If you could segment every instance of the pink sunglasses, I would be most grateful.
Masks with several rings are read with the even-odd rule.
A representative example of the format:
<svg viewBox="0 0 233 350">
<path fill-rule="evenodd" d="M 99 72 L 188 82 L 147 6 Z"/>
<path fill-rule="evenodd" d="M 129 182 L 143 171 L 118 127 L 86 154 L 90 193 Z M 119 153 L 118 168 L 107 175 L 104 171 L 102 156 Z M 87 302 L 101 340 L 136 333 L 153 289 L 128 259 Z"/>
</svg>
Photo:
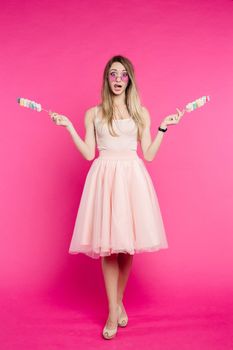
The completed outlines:
<svg viewBox="0 0 233 350">
<path fill-rule="evenodd" d="M 126 72 L 122 72 L 120 76 L 121 80 L 125 82 L 127 82 L 129 78 L 128 73 Z M 109 72 L 109 77 L 110 81 L 116 81 L 117 76 L 118 76 L 116 72 L 112 71 L 113 72 Z"/>
</svg>

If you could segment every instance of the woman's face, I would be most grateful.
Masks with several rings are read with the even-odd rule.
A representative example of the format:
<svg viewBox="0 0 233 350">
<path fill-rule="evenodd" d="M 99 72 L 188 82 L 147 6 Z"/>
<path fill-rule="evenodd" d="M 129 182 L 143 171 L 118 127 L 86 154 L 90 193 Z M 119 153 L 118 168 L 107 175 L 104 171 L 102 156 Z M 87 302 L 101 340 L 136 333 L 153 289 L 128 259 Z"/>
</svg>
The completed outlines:
<svg viewBox="0 0 233 350">
<path fill-rule="evenodd" d="M 127 86 L 129 81 L 129 77 L 127 72 L 124 66 L 119 62 L 114 62 L 111 66 L 108 73 L 108 79 L 111 90 L 115 95 L 119 95 L 123 93 L 125 90 Z"/>
</svg>

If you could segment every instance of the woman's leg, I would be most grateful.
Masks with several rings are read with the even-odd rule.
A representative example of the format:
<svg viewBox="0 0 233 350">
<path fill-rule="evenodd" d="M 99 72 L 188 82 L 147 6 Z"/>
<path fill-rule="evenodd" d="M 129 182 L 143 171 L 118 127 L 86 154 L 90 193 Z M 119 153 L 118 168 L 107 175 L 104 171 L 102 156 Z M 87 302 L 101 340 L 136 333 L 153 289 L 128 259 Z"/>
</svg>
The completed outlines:
<svg viewBox="0 0 233 350">
<path fill-rule="evenodd" d="M 124 293 L 127 283 L 131 269 L 132 264 L 133 260 L 133 255 L 132 255 L 125 253 L 119 253 L 118 256 L 119 271 L 118 284 L 117 297 L 117 301 L 119 305 L 122 305 L 122 301 L 123 299 Z"/>
<path fill-rule="evenodd" d="M 101 263 L 103 274 L 108 301 L 109 311 L 109 316 L 107 322 L 107 327 L 110 328 L 115 328 L 115 327 L 117 323 L 117 290 L 119 273 L 119 269 L 117 257 L 117 254 L 111 254 L 110 256 L 102 257 L 101 259 Z"/>
</svg>

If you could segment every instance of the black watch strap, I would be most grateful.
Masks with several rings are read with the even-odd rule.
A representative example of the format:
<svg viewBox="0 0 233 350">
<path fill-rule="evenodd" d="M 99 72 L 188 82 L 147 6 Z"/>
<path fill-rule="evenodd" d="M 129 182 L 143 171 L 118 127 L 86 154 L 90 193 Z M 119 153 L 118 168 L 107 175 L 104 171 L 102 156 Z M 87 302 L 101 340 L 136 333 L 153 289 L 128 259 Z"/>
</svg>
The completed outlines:
<svg viewBox="0 0 233 350">
<path fill-rule="evenodd" d="M 162 129 L 159 125 L 158 131 L 159 130 L 163 132 L 166 132 L 167 131 L 167 127 L 166 129 Z"/>
</svg>

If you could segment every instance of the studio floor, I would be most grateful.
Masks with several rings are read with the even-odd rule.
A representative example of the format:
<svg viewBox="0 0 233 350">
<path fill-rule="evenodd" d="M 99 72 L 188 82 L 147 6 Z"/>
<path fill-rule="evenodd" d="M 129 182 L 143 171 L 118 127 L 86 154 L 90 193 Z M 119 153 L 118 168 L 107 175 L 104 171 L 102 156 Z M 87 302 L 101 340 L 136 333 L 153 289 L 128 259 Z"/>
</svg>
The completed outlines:
<svg viewBox="0 0 233 350">
<path fill-rule="evenodd" d="M 102 338 L 102 331 L 107 315 L 107 307 L 94 298 L 90 304 L 80 305 L 80 300 L 69 299 L 51 295 L 37 297 L 18 295 L 14 294 L 1 297 L 1 349 L 8 350 L 14 350 L 22 348 L 26 350 L 84 349 L 104 348 L 125 349 L 194 350 L 208 349 L 213 350 L 233 349 L 233 304 L 230 297 L 224 296 L 220 297 L 211 295 L 203 297 L 195 297 L 188 299 L 174 297 L 161 299 L 153 302 L 151 301 L 145 305 L 141 302 L 138 306 L 128 305 L 127 310 L 129 318 L 129 322 L 126 328 L 118 328 L 117 336 L 112 340 L 106 340 Z"/>
</svg>

